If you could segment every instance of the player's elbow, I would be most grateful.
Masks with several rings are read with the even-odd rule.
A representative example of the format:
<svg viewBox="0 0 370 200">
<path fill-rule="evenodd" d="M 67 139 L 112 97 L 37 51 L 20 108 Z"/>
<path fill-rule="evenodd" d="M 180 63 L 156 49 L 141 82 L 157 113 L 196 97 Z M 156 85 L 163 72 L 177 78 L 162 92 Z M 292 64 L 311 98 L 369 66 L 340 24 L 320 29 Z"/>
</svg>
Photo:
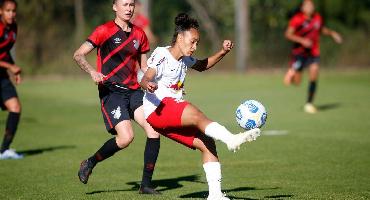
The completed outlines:
<svg viewBox="0 0 370 200">
<path fill-rule="evenodd" d="M 77 62 L 81 57 L 83 55 L 81 54 L 77 51 L 75 51 L 73 55 L 73 59 Z"/>
</svg>

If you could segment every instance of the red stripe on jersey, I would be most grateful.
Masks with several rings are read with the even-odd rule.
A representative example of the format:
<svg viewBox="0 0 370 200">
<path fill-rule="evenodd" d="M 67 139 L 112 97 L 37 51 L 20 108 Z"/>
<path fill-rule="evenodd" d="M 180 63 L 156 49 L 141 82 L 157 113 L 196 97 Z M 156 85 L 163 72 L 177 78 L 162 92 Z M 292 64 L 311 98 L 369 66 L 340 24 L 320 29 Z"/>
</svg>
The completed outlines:
<svg viewBox="0 0 370 200">
<path fill-rule="evenodd" d="M 126 59 L 112 71 L 107 75 L 106 76 L 103 80 L 105 81 L 112 77 L 114 75 L 127 64 L 130 60 L 131 56 L 127 56 L 129 57 L 126 57 Z"/>
<path fill-rule="evenodd" d="M 104 114 L 105 115 L 111 129 L 112 127 L 113 129 L 113 126 L 109 116 L 104 107 L 104 102 L 102 99 L 102 103 L 101 107 Z"/>
<path fill-rule="evenodd" d="M 0 53 L 0 60 L 1 60 L 5 57 L 7 56 L 7 52 L 2 52 L 4 53 Z"/>
<path fill-rule="evenodd" d="M 0 43 L 0 48 L 2 48 L 6 46 L 10 43 L 14 41 L 8 40 L 6 40 L 2 43 Z"/>
<path fill-rule="evenodd" d="M 130 34 L 129 38 L 127 38 L 127 40 L 111 52 L 105 57 L 102 63 L 103 64 L 107 62 L 111 57 L 124 48 L 127 44 L 133 40 L 134 36 L 134 34 Z"/>
</svg>

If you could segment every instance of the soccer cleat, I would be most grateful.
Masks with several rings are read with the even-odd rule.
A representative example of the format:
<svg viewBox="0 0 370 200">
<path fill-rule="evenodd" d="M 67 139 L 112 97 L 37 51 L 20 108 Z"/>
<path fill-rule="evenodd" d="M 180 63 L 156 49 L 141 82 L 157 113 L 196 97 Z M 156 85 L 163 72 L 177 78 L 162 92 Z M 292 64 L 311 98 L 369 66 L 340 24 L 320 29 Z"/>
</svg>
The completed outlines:
<svg viewBox="0 0 370 200">
<path fill-rule="evenodd" d="M 17 152 L 13 149 L 8 149 L 2 153 L 0 153 L 0 160 L 15 159 L 13 160 L 22 159 L 24 156 L 21 154 L 15 153 Z"/>
<path fill-rule="evenodd" d="M 162 194 L 158 191 L 157 191 L 153 188 L 147 186 L 143 186 L 141 185 L 139 189 L 139 194 L 148 194 L 155 195 L 159 195 Z"/>
<path fill-rule="evenodd" d="M 229 150 L 235 152 L 240 149 L 240 145 L 246 142 L 251 142 L 255 140 L 256 140 L 256 138 L 260 136 L 260 130 L 259 128 L 255 128 L 245 132 L 234 135 L 233 136 L 231 139 L 231 141 L 227 143 L 227 146 Z"/>
<path fill-rule="evenodd" d="M 305 103 L 304 110 L 305 112 L 310 114 L 314 114 L 318 112 L 317 108 L 312 104 L 311 103 L 307 103 L 306 105 Z"/>
<path fill-rule="evenodd" d="M 78 170 L 78 175 L 79 179 L 82 183 L 87 184 L 90 174 L 91 176 L 92 170 L 94 167 L 94 166 L 88 159 L 83 161 L 82 160 L 80 167 L 79 172 Z"/>
<path fill-rule="evenodd" d="M 226 194 L 222 193 L 218 195 L 216 195 L 208 196 L 207 200 L 230 200 L 227 196 L 226 198 Z"/>
</svg>

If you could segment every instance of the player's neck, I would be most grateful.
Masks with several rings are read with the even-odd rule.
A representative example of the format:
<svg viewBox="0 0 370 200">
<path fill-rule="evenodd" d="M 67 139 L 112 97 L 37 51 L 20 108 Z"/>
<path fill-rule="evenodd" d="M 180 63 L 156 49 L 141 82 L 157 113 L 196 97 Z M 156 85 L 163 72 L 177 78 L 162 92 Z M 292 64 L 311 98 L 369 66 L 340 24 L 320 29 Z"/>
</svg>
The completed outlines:
<svg viewBox="0 0 370 200">
<path fill-rule="evenodd" d="M 122 20 L 117 17 L 117 19 L 116 17 L 114 21 L 123 31 L 128 32 L 132 31 L 131 30 L 131 28 L 129 22 L 127 21 Z"/>
<path fill-rule="evenodd" d="M 177 47 L 179 46 L 174 45 L 176 46 L 172 46 L 168 49 L 170 53 L 174 58 L 174 59 L 179 60 L 183 57 L 183 56 L 179 48 Z"/>
</svg>

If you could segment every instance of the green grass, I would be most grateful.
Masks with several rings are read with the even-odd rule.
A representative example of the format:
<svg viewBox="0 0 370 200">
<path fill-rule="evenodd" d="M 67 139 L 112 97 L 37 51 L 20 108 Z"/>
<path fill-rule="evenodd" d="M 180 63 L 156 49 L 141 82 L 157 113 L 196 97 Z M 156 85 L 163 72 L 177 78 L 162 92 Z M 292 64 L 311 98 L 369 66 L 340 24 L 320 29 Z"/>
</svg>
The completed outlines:
<svg viewBox="0 0 370 200">
<path fill-rule="evenodd" d="M 241 131 L 234 120 L 234 112 L 239 103 L 246 99 L 258 99 L 265 105 L 269 113 L 267 123 L 263 130 L 266 134 L 272 130 L 286 131 L 286 135 L 273 136 L 263 135 L 256 141 L 245 146 L 237 153 L 228 152 L 225 145 L 218 142 L 218 149 L 223 171 L 223 188 L 232 199 L 370 199 L 370 70 L 336 72 L 332 71 L 322 71 L 316 103 L 321 109 L 320 113 L 313 115 L 302 113 L 302 106 L 306 97 L 307 80 L 299 87 L 283 87 L 282 82 L 283 73 L 253 72 L 246 74 L 222 74 L 217 72 L 201 73 L 191 73 L 187 80 L 187 99 L 197 105 L 211 118 L 223 124 L 235 133 Z M 80 161 L 96 151 L 111 136 L 105 132 L 100 112 L 96 88 L 87 78 L 47 79 L 27 80 L 18 89 L 23 106 L 22 120 L 13 147 L 26 153 L 25 159 L 0 161 L 0 199 L 169 199 L 201 199 L 207 195 L 207 186 L 201 165 L 200 154 L 162 137 L 159 159 L 157 163 L 154 179 L 163 195 L 154 197 L 138 195 L 136 186 L 141 179 L 142 162 L 145 139 L 144 132 L 135 125 L 135 141 L 128 148 L 97 166 L 87 185 L 81 184 L 76 176 Z M 6 113 L 0 112 L 0 130 L 4 129 Z"/>
</svg>

